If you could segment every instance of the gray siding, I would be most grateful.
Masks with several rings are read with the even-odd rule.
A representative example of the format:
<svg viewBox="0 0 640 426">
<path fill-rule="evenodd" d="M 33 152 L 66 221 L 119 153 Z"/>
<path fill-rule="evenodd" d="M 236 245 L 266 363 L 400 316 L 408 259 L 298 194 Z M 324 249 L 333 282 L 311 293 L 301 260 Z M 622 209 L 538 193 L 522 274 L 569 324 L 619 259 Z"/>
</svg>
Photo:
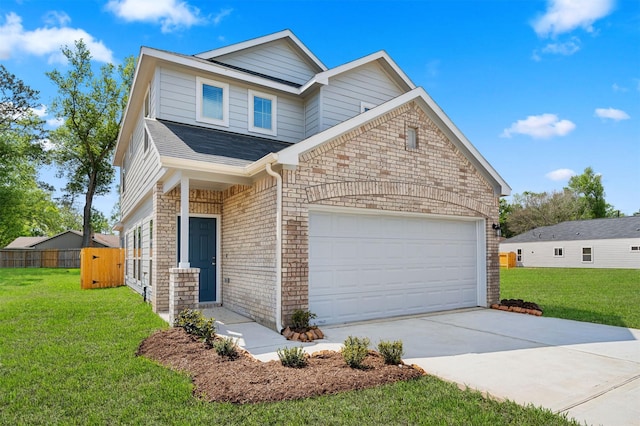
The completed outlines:
<svg viewBox="0 0 640 426">
<path fill-rule="evenodd" d="M 215 58 L 216 60 L 230 65 L 239 67 L 302 85 L 315 75 L 314 69 L 300 56 L 294 51 L 285 40 L 278 40 L 267 44 L 220 56 Z"/>
<path fill-rule="evenodd" d="M 319 132 L 320 130 L 320 92 L 318 91 L 307 99 L 305 103 L 305 135 L 305 139 Z"/>
<path fill-rule="evenodd" d="M 377 105 L 381 104 L 404 93 L 388 76 L 377 63 L 369 63 L 329 79 L 329 85 L 324 87 L 322 91 L 322 119 L 320 131 L 325 130 L 353 117 L 361 113 L 361 102 Z"/>
<path fill-rule="evenodd" d="M 214 76 L 204 75 L 200 76 L 229 84 L 229 127 L 213 125 L 196 121 L 196 75 L 187 73 L 171 68 L 161 68 L 160 73 L 160 92 L 159 101 L 160 109 L 157 118 L 188 124 L 220 129 L 243 134 L 255 134 L 248 131 L 249 124 L 248 109 L 248 90 L 251 86 L 243 85 Z M 304 116 L 302 100 L 260 88 L 252 88 L 265 93 L 276 95 L 278 99 L 277 104 L 277 125 L 278 135 L 265 137 L 290 142 L 299 142 L 304 136 L 303 124 Z"/>
<path fill-rule="evenodd" d="M 522 259 L 517 266 L 530 267 L 554 267 L 577 268 L 619 268 L 640 269 L 640 252 L 631 252 L 630 247 L 634 245 L 640 245 L 640 239 L 636 238 L 626 239 L 606 239 L 575 241 L 561 241 L 514 243 L 500 243 L 500 252 L 512 252 L 517 253 L 517 249 L 522 249 Z M 582 262 L 582 251 L 582 247 L 592 247 L 592 262 Z M 554 257 L 554 248 L 563 248 L 563 257 Z"/>
<path fill-rule="evenodd" d="M 138 203 L 151 191 L 152 187 L 158 179 L 161 172 L 158 154 L 150 139 L 148 150 L 144 153 L 144 146 L 143 142 L 144 134 L 144 121 L 142 116 L 143 112 L 139 111 L 137 124 L 132 137 L 133 147 L 132 153 L 127 149 L 124 159 L 125 169 L 125 191 L 121 195 L 121 210 L 122 218 L 127 218 L 136 208 L 136 203 Z"/>
</svg>

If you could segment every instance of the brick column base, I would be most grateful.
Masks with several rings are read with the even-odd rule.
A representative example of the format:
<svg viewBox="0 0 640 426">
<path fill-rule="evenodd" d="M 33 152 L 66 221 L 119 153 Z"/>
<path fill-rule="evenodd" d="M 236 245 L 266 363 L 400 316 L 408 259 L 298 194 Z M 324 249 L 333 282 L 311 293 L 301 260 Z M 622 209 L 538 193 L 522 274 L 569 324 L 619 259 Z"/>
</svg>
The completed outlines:
<svg viewBox="0 0 640 426">
<path fill-rule="evenodd" d="M 198 307 L 199 293 L 199 278 L 200 268 L 169 268 L 169 317 L 171 325 L 178 314 L 185 309 L 193 309 Z"/>
</svg>

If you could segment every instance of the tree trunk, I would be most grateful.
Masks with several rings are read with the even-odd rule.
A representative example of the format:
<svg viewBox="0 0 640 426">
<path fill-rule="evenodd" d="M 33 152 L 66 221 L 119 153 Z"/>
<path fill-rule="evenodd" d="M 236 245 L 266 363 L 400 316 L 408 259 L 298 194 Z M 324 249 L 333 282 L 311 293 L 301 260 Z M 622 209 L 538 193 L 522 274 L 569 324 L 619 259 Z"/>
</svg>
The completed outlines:
<svg viewBox="0 0 640 426">
<path fill-rule="evenodd" d="M 89 179 L 85 201 L 84 211 L 83 212 L 83 227 L 82 248 L 91 247 L 92 237 L 91 215 L 92 213 L 92 204 L 95 191 L 95 187 L 96 177 L 94 173 L 92 173 Z"/>
</svg>

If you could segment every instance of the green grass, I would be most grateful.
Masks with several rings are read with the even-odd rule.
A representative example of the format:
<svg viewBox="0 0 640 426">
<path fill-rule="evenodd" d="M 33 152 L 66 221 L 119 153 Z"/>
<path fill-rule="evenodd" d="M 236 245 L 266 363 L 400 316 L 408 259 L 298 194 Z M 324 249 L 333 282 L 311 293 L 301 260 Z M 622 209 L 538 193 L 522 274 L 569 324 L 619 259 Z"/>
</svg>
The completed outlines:
<svg viewBox="0 0 640 426">
<path fill-rule="evenodd" d="M 186 375 L 169 370 L 147 359 L 134 356 L 139 343 L 154 330 L 167 327 L 135 293 L 125 287 L 97 290 L 80 290 L 78 270 L 0 269 L 0 425 L 43 424 L 181 424 L 185 425 L 210 424 L 323 424 L 378 424 L 495 425 L 506 424 L 529 425 L 556 425 L 573 424 L 547 410 L 485 399 L 477 392 L 459 390 L 455 385 L 427 376 L 421 379 L 372 389 L 299 401 L 252 405 L 236 405 L 205 402 L 193 396 L 191 381 Z"/>
<path fill-rule="evenodd" d="M 640 328 L 640 269 L 577 269 L 554 268 L 516 268 L 512 269 L 501 269 L 501 298 L 521 299 L 537 303 L 543 308 L 545 316 L 634 328 Z"/>
</svg>

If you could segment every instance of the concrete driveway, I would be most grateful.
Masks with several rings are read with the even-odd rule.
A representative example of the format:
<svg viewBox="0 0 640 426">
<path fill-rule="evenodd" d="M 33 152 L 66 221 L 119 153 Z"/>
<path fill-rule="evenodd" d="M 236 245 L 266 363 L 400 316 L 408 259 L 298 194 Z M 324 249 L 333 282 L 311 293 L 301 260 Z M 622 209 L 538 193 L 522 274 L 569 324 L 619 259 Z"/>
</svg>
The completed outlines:
<svg viewBox="0 0 640 426">
<path fill-rule="evenodd" d="M 327 338 L 315 343 L 303 345 L 308 353 L 324 349 L 339 350 L 344 339 L 350 335 L 370 338 L 374 347 L 381 340 L 402 340 L 405 348 L 404 362 L 418 364 L 429 373 L 457 384 L 479 390 L 499 399 L 508 399 L 524 405 L 531 404 L 548 408 L 592 425 L 640 425 L 640 330 L 484 309 L 468 310 L 335 326 L 321 327 Z M 277 359 L 276 348 L 301 345 L 286 341 L 281 335 L 252 322 L 218 323 L 219 333 L 237 337 L 241 345 L 262 361 Z"/>
</svg>

